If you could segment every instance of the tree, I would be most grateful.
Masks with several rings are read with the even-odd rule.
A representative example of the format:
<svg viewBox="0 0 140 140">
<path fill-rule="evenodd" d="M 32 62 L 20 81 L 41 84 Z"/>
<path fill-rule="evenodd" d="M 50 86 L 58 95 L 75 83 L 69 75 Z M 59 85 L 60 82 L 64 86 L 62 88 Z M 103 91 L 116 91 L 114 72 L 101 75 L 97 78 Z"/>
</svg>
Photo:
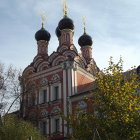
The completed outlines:
<svg viewBox="0 0 140 140">
<path fill-rule="evenodd" d="M 20 86 L 18 78 L 21 72 L 15 68 L 11 65 L 9 67 L 5 67 L 5 65 L 4 64 L 0 62 L 0 113 L 1 115 L 4 114 L 9 111 L 15 102 L 19 101 L 18 98 L 19 100 L 20 92 Z M 19 107 L 19 104 L 18 105 Z"/>
<path fill-rule="evenodd" d="M 47 140 L 42 136 L 41 136 L 39 132 L 37 130 L 31 123 L 27 122 L 24 121 L 20 119 L 13 115 L 7 115 L 3 117 L 2 116 L 2 120 L 0 120 L 0 140 L 28 140 L 31 136 L 33 140 Z"/>
<path fill-rule="evenodd" d="M 111 57 L 108 68 L 104 70 L 102 75 L 98 74 L 97 75 L 96 85 L 97 85 L 94 89 L 91 94 L 92 94 L 91 99 L 87 98 L 88 102 L 92 105 L 91 109 L 86 111 L 86 113 L 74 111 L 66 117 L 66 115 L 64 118 L 72 128 L 72 134 L 69 136 L 73 139 L 86 140 L 122 140 L 136 140 L 140 139 L 140 112 L 139 114 L 140 108 L 140 93 L 138 93 L 138 88 L 140 88 L 140 81 L 138 80 L 138 76 L 133 68 L 127 72 L 123 72 L 123 66 L 121 57 L 119 61 L 116 65 L 113 61 Z"/>
<path fill-rule="evenodd" d="M 23 75 L 21 78 L 21 72 L 22 71 L 18 70 L 11 65 L 9 67 L 5 67 L 5 65 L 4 64 L 0 62 L 0 140 L 12 140 L 10 139 L 17 140 L 25 140 L 29 138 L 31 135 L 34 140 L 42 140 L 44 139 L 39 133 L 36 129 L 36 128 L 32 126 L 29 122 L 26 121 L 26 122 L 18 118 L 18 116 L 23 117 L 22 113 L 23 108 L 22 104 L 27 101 L 25 101 L 23 102 L 22 98 L 27 95 L 28 95 L 29 98 L 31 95 L 30 103 L 32 102 L 34 98 L 32 97 L 34 92 L 38 86 L 34 85 L 34 83 L 33 82 L 29 80 L 29 76 L 27 75 Z M 9 112 L 12 110 L 13 112 L 16 108 L 16 110 L 18 109 L 16 116 L 10 115 L 9 116 Z"/>
</svg>

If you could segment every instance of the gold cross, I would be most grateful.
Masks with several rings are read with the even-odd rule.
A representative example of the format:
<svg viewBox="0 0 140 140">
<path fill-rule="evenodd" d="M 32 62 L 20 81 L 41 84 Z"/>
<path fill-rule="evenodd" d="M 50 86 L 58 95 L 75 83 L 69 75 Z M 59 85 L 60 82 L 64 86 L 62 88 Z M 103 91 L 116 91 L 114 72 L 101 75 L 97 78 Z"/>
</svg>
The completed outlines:
<svg viewBox="0 0 140 140">
<path fill-rule="evenodd" d="M 44 12 L 41 12 L 40 14 L 42 21 L 42 28 L 44 28 L 44 24 L 46 17 Z"/>
<path fill-rule="evenodd" d="M 67 15 L 68 6 L 66 0 L 64 0 L 63 3 L 63 13 L 66 18 Z"/>
<path fill-rule="evenodd" d="M 84 28 L 84 33 L 86 33 L 86 21 L 85 17 L 82 17 L 82 20 Z"/>
</svg>

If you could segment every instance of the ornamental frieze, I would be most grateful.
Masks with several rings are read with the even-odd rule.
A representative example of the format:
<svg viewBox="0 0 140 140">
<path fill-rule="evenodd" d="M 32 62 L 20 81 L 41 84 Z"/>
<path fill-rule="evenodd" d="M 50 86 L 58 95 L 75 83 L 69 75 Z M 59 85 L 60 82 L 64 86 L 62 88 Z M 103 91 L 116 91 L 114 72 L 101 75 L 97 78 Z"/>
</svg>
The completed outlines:
<svg viewBox="0 0 140 140">
<path fill-rule="evenodd" d="M 84 101 L 79 101 L 77 105 L 76 105 L 78 109 L 85 109 L 87 107 L 87 103 Z"/>
<path fill-rule="evenodd" d="M 49 113 L 48 112 L 46 109 L 45 109 L 41 110 L 41 111 L 39 115 L 40 117 L 44 117 L 48 116 Z"/>
</svg>

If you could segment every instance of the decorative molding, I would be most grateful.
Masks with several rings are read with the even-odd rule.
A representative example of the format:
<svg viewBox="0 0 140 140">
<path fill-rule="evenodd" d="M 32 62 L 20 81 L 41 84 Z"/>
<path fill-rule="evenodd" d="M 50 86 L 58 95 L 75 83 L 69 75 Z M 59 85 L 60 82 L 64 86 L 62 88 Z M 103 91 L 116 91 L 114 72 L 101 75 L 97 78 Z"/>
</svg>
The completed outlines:
<svg viewBox="0 0 140 140">
<path fill-rule="evenodd" d="M 48 84 L 48 79 L 46 78 L 42 78 L 40 82 L 41 85 L 44 85 Z"/>
<path fill-rule="evenodd" d="M 54 81 L 56 81 L 60 80 L 60 78 L 58 74 L 54 74 L 52 77 L 53 82 Z"/>
<path fill-rule="evenodd" d="M 57 51 L 61 53 L 69 49 L 69 47 L 65 45 L 60 46 L 57 50 Z"/>
<path fill-rule="evenodd" d="M 39 59 L 42 59 L 42 56 L 38 55 L 36 55 L 33 60 L 33 62 L 35 62 Z"/>
<path fill-rule="evenodd" d="M 34 81 L 36 79 L 42 78 L 52 74 L 55 74 L 62 71 L 62 68 L 59 65 L 60 69 L 53 70 L 48 72 L 48 71 L 46 71 L 40 75 L 39 75 L 39 73 L 36 74 L 36 75 L 34 75 L 29 78 L 32 78 Z M 38 74 L 38 75 L 37 75 Z M 35 77 L 34 77 L 35 76 Z"/>
<path fill-rule="evenodd" d="M 81 60 L 83 61 L 86 66 L 87 64 L 86 59 L 82 56 L 80 56 Z"/>
<path fill-rule="evenodd" d="M 76 105 L 78 109 L 85 109 L 87 107 L 87 103 L 84 101 L 79 101 L 77 105 Z"/>
<path fill-rule="evenodd" d="M 74 58 L 74 57 L 78 55 L 75 51 L 71 50 L 67 50 L 63 52 L 63 55 L 66 56 L 70 56 Z"/>
<path fill-rule="evenodd" d="M 46 70 L 42 68 L 49 68 L 49 63 L 45 61 L 44 61 L 40 63 L 37 68 L 37 72 L 39 72 L 44 70 Z"/>
<path fill-rule="evenodd" d="M 40 59 L 36 60 L 33 65 L 36 69 L 40 63 L 44 61 L 43 60 L 41 57 Z"/>
<path fill-rule="evenodd" d="M 85 69 L 85 65 L 81 58 L 78 56 L 73 59 L 78 63 L 81 68 Z"/>
<path fill-rule="evenodd" d="M 30 66 L 29 66 L 23 71 L 23 75 L 24 75 L 28 74 L 26 75 L 33 74 L 35 73 L 35 71 L 34 67 Z"/>
<path fill-rule="evenodd" d="M 63 56 L 57 56 L 52 62 L 52 66 L 55 66 L 60 64 L 60 63 L 65 61 L 67 59 Z"/>
<path fill-rule="evenodd" d="M 46 109 L 42 109 L 44 110 L 41 110 L 39 115 L 40 117 L 44 117 L 48 116 L 49 113 L 48 112 Z"/>
<path fill-rule="evenodd" d="M 61 111 L 60 107 L 57 106 L 53 107 L 53 108 L 51 112 L 51 114 L 56 114 L 60 112 Z"/>
<path fill-rule="evenodd" d="M 58 52 L 53 52 L 49 57 L 48 62 L 51 63 L 52 63 L 53 60 L 59 55 Z"/>
</svg>

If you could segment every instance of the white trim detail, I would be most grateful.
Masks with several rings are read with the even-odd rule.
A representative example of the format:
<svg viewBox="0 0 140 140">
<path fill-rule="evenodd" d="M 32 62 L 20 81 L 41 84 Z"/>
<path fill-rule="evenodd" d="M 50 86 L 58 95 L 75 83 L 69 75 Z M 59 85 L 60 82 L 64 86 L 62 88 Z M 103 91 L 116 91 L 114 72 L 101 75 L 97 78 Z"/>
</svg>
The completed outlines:
<svg viewBox="0 0 140 140">
<path fill-rule="evenodd" d="M 97 78 L 91 74 L 83 69 L 79 67 L 78 68 L 78 72 L 89 79 L 93 81 Z"/>
<path fill-rule="evenodd" d="M 56 56 L 52 62 L 52 66 L 60 65 L 60 62 L 63 62 L 67 59 L 63 56 Z"/>
<path fill-rule="evenodd" d="M 74 93 L 75 81 L 75 76 L 74 78 L 75 71 L 72 69 L 71 68 L 72 76 L 71 74 L 72 79 L 71 83 L 72 81 L 72 95 L 76 94 Z"/>
<path fill-rule="evenodd" d="M 50 101 L 49 96 L 49 86 L 47 86 L 47 102 L 49 102 Z"/>
<path fill-rule="evenodd" d="M 45 72 L 47 73 L 42 73 L 42 75 L 37 75 L 39 76 L 32 78 L 33 77 L 29 77 L 33 79 L 31 80 L 34 80 L 45 77 L 49 75 L 57 73 L 62 71 L 62 69 L 57 69 L 59 70 L 50 71 L 49 73 Z"/>
<path fill-rule="evenodd" d="M 54 92 L 55 87 L 58 87 L 58 99 L 61 99 L 61 93 L 62 95 L 61 90 L 61 83 L 53 83 L 55 84 L 51 85 L 51 93 L 50 91 L 51 101 L 57 100 L 56 99 L 56 98 L 54 94 L 55 94 L 55 90 Z"/>
<path fill-rule="evenodd" d="M 68 96 L 71 96 L 71 87 L 72 89 L 71 82 L 71 77 L 72 79 L 71 74 L 71 69 L 69 67 L 68 72 Z"/>
<path fill-rule="evenodd" d="M 59 80 L 60 80 L 60 78 L 58 74 L 54 74 L 52 78 L 52 80 L 56 81 Z"/>
<path fill-rule="evenodd" d="M 64 68 L 63 73 L 63 108 L 64 110 L 63 109 L 64 112 L 65 117 L 67 115 L 66 106 L 66 71 Z M 67 129 L 66 125 L 67 123 L 65 119 L 64 122 L 64 138 L 67 134 Z"/>
<path fill-rule="evenodd" d="M 59 119 L 59 132 L 62 132 L 62 119 L 58 116 L 55 116 L 51 117 L 51 134 L 57 133 L 54 131 L 56 130 L 55 121 L 57 119 Z"/>
<path fill-rule="evenodd" d="M 75 72 L 75 93 L 77 93 L 77 70 L 73 72 Z"/>
<path fill-rule="evenodd" d="M 44 78 L 44 74 L 48 73 L 46 74 L 49 75 L 53 72 L 51 71 L 55 71 L 56 73 L 56 69 L 60 69 L 59 68 L 61 69 L 61 65 L 56 65 L 58 66 L 54 66 L 46 70 L 44 70 L 33 74 L 28 78 L 33 78 L 35 76 L 39 76 L 37 75 L 43 74 L 43 76 Z M 37 79 L 38 79 L 38 78 L 37 77 Z"/>
<path fill-rule="evenodd" d="M 42 91 L 43 92 L 45 89 L 46 91 L 46 102 L 49 102 L 49 87 L 48 86 L 46 87 L 42 87 L 39 91 L 39 104 L 40 104 L 44 103 L 44 99 Z"/>
</svg>

